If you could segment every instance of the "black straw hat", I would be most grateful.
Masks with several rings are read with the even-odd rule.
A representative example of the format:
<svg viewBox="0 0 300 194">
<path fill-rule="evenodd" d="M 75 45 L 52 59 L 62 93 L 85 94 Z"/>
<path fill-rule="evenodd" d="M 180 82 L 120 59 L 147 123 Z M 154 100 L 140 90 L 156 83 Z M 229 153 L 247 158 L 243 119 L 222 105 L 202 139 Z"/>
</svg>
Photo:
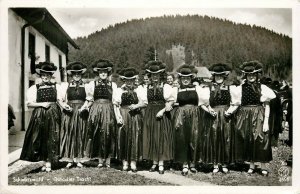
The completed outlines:
<svg viewBox="0 0 300 194">
<path fill-rule="evenodd" d="M 81 74 L 85 73 L 86 69 L 87 71 L 87 66 L 83 64 L 80 62 L 71 62 L 73 63 L 68 63 L 70 64 L 66 67 L 67 73 L 68 74 L 70 75 L 74 73 L 81 73 Z"/>
<path fill-rule="evenodd" d="M 135 68 L 129 67 L 130 68 L 125 68 L 120 70 L 119 73 L 121 79 L 133 79 L 137 78 L 137 77 L 139 73 Z"/>
<path fill-rule="evenodd" d="M 97 72 L 101 70 L 107 70 L 109 74 L 110 73 L 112 72 L 113 64 L 109 61 L 104 59 L 100 59 L 96 61 L 92 66 L 94 72 Z"/>
<path fill-rule="evenodd" d="M 149 61 L 146 65 L 145 70 L 150 73 L 154 74 L 155 73 L 160 73 L 165 71 L 166 66 L 163 62 L 159 61 Z"/>
<path fill-rule="evenodd" d="M 185 76 L 195 76 L 195 73 L 196 75 L 198 71 L 195 67 L 195 66 L 185 64 L 181 66 L 177 69 L 177 73 L 180 77 Z"/>
<path fill-rule="evenodd" d="M 57 68 L 53 63 L 47 62 L 40 62 L 40 63 L 36 65 L 36 72 L 39 76 L 42 73 L 46 73 L 51 74 L 53 75 L 57 69 Z"/>
<path fill-rule="evenodd" d="M 240 68 L 243 73 L 257 73 L 262 71 L 262 67 L 263 67 L 261 63 L 258 61 L 249 61 L 251 62 L 246 62 L 241 65 Z"/>
<path fill-rule="evenodd" d="M 228 64 L 222 63 L 217 63 L 215 64 L 214 64 L 209 67 L 209 71 L 210 71 L 212 75 L 228 75 L 230 73 L 231 69 Z"/>
</svg>

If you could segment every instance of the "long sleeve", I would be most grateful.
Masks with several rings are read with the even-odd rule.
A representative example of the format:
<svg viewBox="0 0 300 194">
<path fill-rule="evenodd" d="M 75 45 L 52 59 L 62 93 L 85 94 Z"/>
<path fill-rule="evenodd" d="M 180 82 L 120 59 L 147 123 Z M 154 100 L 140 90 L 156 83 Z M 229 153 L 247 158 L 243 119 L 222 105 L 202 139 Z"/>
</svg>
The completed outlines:
<svg viewBox="0 0 300 194">
<path fill-rule="evenodd" d="M 173 90 L 172 86 L 171 86 L 168 84 L 164 84 L 163 88 L 163 92 L 164 98 L 166 101 L 174 101 L 175 99 Z"/>
<path fill-rule="evenodd" d="M 139 85 L 137 89 L 136 87 L 136 91 L 139 102 L 140 105 L 140 103 L 144 104 L 148 104 L 147 95 L 147 88 L 144 87 L 140 85 L 140 87 Z"/>
<path fill-rule="evenodd" d="M 120 106 L 121 102 L 122 104 L 121 96 L 122 98 L 123 89 L 121 88 L 116 88 L 114 94 L 114 98 L 113 96 L 112 103 L 115 105 Z"/>
<path fill-rule="evenodd" d="M 28 89 L 27 94 L 27 99 L 26 104 L 31 103 L 35 103 L 36 101 L 37 93 L 37 89 L 36 85 L 33 85 Z"/>
<path fill-rule="evenodd" d="M 119 94 L 116 92 L 118 92 L 118 88 L 116 83 L 115 82 L 111 82 L 112 86 L 112 99 L 113 105 L 114 103 L 118 97 Z"/>
<path fill-rule="evenodd" d="M 262 102 L 266 102 L 272 100 L 272 99 L 276 98 L 276 96 L 272 89 L 271 89 L 265 85 L 261 84 L 261 96 L 260 101 Z"/>
<path fill-rule="evenodd" d="M 198 95 L 198 106 L 203 105 L 209 105 L 209 101 L 210 95 L 209 87 L 206 87 L 196 86 L 196 91 Z"/>
<path fill-rule="evenodd" d="M 230 85 L 230 92 L 231 100 L 230 105 L 237 105 L 237 106 L 241 105 L 241 99 L 242 91 L 242 87 L 240 86 L 236 86 L 232 85 L 231 87 Z"/>
<path fill-rule="evenodd" d="M 69 84 L 68 82 L 64 82 L 60 84 L 60 93 L 57 94 L 60 95 L 60 99 L 61 98 L 63 102 L 67 102 L 67 91 Z"/>
<path fill-rule="evenodd" d="M 91 81 L 88 85 L 87 83 L 85 87 L 86 89 L 86 100 L 89 101 L 93 101 L 94 99 L 94 93 L 95 85 L 94 81 Z"/>
</svg>

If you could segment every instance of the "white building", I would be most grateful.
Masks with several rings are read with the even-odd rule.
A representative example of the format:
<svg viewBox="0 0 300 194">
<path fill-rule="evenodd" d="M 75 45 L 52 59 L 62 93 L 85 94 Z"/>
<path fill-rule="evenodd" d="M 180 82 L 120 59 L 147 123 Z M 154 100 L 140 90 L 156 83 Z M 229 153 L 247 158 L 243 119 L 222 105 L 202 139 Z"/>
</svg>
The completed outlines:
<svg viewBox="0 0 300 194">
<path fill-rule="evenodd" d="M 48 11 L 46 8 L 12 8 L 8 10 L 8 19 L 9 65 L 9 103 L 13 108 L 16 116 L 15 125 L 16 129 L 26 129 L 27 127 L 31 112 L 25 105 L 26 97 L 26 92 L 29 87 L 39 81 L 38 77 L 35 73 L 35 64 L 45 61 L 49 61 L 53 63 L 58 67 L 58 71 L 54 75 L 55 81 L 59 83 L 66 79 L 65 69 L 68 58 L 68 44 L 75 48 L 80 49 L 77 45 L 63 29 Z"/>
</svg>

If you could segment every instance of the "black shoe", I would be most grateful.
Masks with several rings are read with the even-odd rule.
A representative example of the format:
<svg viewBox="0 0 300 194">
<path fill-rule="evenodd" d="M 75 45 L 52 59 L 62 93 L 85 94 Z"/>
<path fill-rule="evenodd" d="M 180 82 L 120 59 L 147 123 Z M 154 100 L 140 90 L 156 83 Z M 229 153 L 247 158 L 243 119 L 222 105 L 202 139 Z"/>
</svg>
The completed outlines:
<svg viewBox="0 0 300 194">
<path fill-rule="evenodd" d="M 197 173 L 197 171 L 195 167 L 191 167 L 190 170 L 192 173 Z"/>
<path fill-rule="evenodd" d="M 152 165 L 152 166 L 149 171 L 149 172 L 153 172 L 157 171 L 158 165 Z"/>
<path fill-rule="evenodd" d="M 130 170 L 134 173 L 137 173 L 137 169 L 135 168 L 136 169 L 132 169 Z"/>
<path fill-rule="evenodd" d="M 182 170 L 181 174 L 184 176 L 188 175 L 188 168 L 182 168 L 184 169 Z M 187 170 L 185 171 L 183 171 L 185 169 Z"/>
</svg>

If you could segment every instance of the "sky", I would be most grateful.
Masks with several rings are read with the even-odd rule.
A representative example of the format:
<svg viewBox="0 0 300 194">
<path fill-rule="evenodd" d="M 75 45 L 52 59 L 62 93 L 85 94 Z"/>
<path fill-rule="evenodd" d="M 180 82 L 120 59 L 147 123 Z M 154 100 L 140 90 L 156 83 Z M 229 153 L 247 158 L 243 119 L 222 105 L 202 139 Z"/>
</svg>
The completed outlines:
<svg viewBox="0 0 300 194">
<path fill-rule="evenodd" d="M 213 16 L 220 18 L 224 18 L 238 23 L 247 24 L 265 27 L 276 32 L 284 34 L 292 37 L 292 10 L 289 8 L 185 8 L 119 8 L 113 8 L 110 7 L 106 8 L 48 8 L 49 11 L 69 35 L 73 38 L 85 36 L 114 24 L 124 22 L 128 20 L 152 17 L 157 17 L 165 15 L 188 15 L 186 14 L 195 15 L 193 14 Z"/>
</svg>

